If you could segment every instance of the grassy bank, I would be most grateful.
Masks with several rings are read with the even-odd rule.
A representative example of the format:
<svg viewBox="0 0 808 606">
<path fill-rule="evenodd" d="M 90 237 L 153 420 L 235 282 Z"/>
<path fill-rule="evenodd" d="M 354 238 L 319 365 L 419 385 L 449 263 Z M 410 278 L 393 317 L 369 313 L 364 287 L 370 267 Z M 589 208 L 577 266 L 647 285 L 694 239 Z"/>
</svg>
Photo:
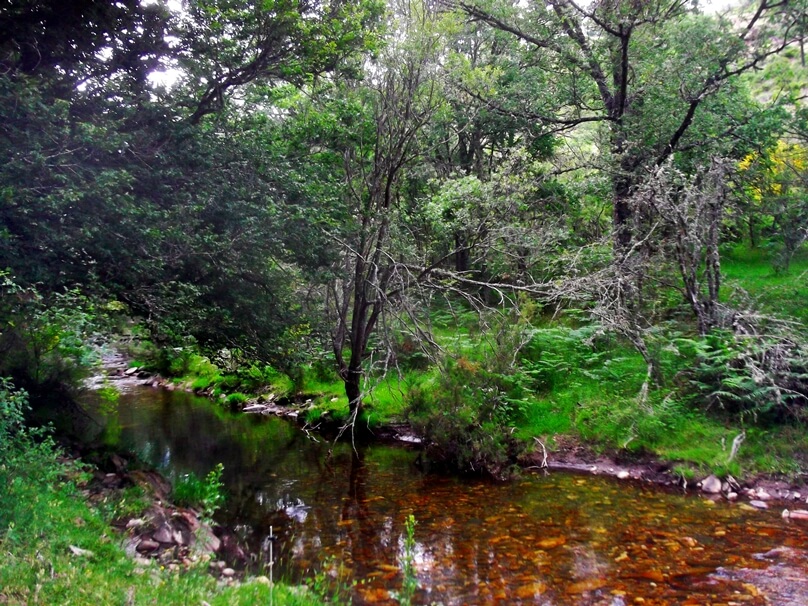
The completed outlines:
<svg viewBox="0 0 808 606">
<path fill-rule="evenodd" d="M 113 518 L 137 512 L 149 504 L 136 489 L 105 493 L 103 498 L 90 501 L 85 490 L 89 474 L 74 462 L 62 458 L 54 443 L 44 433 L 27 431 L 21 423 L 21 414 L 25 404 L 24 396 L 4 382 L 0 388 L 0 483 L 4 488 L 0 495 L 0 604 L 128 604 L 184 605 L 188 604 L 235 605 L 269 604 L 309 605 L 326 603 L 322 596 L 313 590 L 276 584 L 272 589 L 265 578 L 247 578 L 242 582 L 224 584 L 207 573 L 208 562 L 203 556 L 189 566 L 174 570 L 155 561 L 134 560 L 126 554 L 122 544 L 124 537 L 110 525 Z"/>
</svg>

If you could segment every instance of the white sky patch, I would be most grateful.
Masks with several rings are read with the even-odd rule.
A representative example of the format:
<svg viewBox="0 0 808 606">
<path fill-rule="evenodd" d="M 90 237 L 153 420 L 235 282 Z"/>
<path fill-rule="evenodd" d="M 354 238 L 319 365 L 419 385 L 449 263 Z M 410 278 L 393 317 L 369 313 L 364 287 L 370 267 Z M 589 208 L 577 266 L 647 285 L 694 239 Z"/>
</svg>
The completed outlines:
<svg viewBox="0 0 808 606">
<path fill-rule="evenodd" d="M 727 9 L 739 5 L 739 0 L 704 0 L 700 3 L 706 13 L 717 13 L 722 12 Z"/>
<path fill-rule="evenodd" d="M 169 68 L 170 69 L 159 71 L 154 71 L 148 74 L 148 79 L 152 86 L 162 88 L 169 89 L 181 78 L 182 73 L 179 69 Z"/>
</svg>

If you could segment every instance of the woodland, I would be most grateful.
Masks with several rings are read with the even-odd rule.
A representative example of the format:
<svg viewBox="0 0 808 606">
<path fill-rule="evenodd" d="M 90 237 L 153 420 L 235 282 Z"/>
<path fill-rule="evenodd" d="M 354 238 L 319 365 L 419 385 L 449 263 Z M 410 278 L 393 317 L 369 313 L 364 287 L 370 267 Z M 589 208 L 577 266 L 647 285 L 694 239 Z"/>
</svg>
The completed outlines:
<svg viewBox="0 0 808 606">
<path fill-rule="evenodd" d="M 460 470 L 485 469 L 499 476 L 532 447 L 553 448 L 559 435 L 602 447 L 644 452 L 697 469 L 799 474 L 808 399 L 806 146 L 805 7 L 797 0 L 763 0 L 716 12 L 692 0 L 557 0 L 515 3 L 497 0 L 296 1 L 194 0 L 182 4 L 138 1 L 56 3 L 24 0 L 0 8 L 0 279 L 0 368 L 7 394 L 45 394 L 74 387 L 100 363 L 105 346 L 125 349 L 137 365 L 186 382 L 234 407 L 267 392 L 315 401 L 306 412 L 311 425 L 328 419 L 353 432 L 404 420 L 426 438 L 434 457 Z"/>
<path fill-rule="evenodd" d="M 209 575 L 152 568 L 150 585 L 109 538 L 111 520 L 142 513 L 144 495 L 127 491 L 86 504 L 88 467 L 64 457 L 50 430 L 30 423 L 30 413 L 48 399 L 72 412 L 71 397 L 115 353 L 170 387 L 204 394 L 230 411 L 271 402 L 295 410 L 308 433 L 360 441 L 400 426 L 422 439 L 423 455 L 439 468 L 503 479 L 569 449 L 657 462 L 685 484 L 710 473 L 729 483 L 766 474 L 800 487 L 808 470 L 808 120 L 805 48 L 808 8 L 804 0 L 745 0 L 722 10 L 699 0 L 119 0 L 7 0 L 0 4 L 0 447 L 0 603 L 253 603 L 261 585 L 224 586 Z M 195 485 L 202 511 L 214 512 L 221 502 L 221 466 Z M 404 584 L 413 588 L 414 517 L 408 519 Z M 312 595 L 278 587 L 278 603 L 316 603 Z"/>
</svg>

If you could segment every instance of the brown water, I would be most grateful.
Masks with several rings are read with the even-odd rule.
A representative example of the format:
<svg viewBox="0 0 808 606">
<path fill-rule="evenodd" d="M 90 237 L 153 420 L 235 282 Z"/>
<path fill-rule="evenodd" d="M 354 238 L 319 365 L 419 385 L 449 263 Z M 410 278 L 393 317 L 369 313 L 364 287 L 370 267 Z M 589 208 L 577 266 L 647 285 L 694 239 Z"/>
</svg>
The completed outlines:
<svg viewBox="0 0 808 606">
<path fill-rule="evenodd" d="M 701 497 L 665 493 L 661 489 L 602 478 L 555 473 L 548 475 L 528 473 L 509 484 L 425 474 L 414 467 L 417 451 L 378 445 L 353 451 L 349 445 L 314 441 L 285 421 L 225 413 L 206 400 L 184 394 L 137 387 L 112 404 L 88 397 L 91 414 L 99 423 L 84 420 L 84 439 L 130 449 L 171 477 L 191 471 L 204 476 L 218 461 L 225 465 L 224 479 L 230 498 L 218 521 L 233 526 L 253 555 L 255 569 L 267 566 L 270 525 L 275 531 L 273 574 L 293 580 L 307 579 L 318 569 L 347 581 L 359 581 L 353 592 L 355 604 L 392 603 L 401 585 L 399 562 L 404 553 L 405 519 L 411 513 L 417 518 L 415 560 L 419 585 L 415 603 L 460 604 L 808 604 L 807 564 L 808 527 L 782 520 L 779 511 L 749 511 L 742 506 L 710 502 Z"/>
</svg>

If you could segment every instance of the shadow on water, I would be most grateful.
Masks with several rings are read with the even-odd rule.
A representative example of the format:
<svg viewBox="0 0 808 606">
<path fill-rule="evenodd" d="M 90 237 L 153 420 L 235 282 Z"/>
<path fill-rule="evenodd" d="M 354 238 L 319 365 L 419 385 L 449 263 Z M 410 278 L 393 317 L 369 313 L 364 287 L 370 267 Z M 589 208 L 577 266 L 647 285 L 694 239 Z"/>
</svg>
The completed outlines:
<svg viewBox="0 0 808 606">
<path fill-rule="evenodd" d="M 83 402 L 93 420 L 78 423 L 86 441 L 130 451 L 171 478 L 191 471 L 202 476 L 221 461 L 229 500 L 217 521 L 233 529 L 251 555 L 251 567 L 258 571 L 267 566 L 270 527 L 276 536 L 274 573 L 295 581 L 308 579 L 316 569 L 348 582 L 356 581 L 354 603 L 392 604 L 402 581 L 398 563 L 404 554 L 405 520 L 411 512 L 417 520 L 414 560 L 419 582 L 416 603 L 467 604 L 706 604 L 711 603 L 808 604 L 805 549 L 808 545 L 808 527 L 782 520 L 777 511 L 749 511 L 739 505 L 715 504 L 699 497 L 664 493 L 657 489 L 600 478 L 565 474 L 529 475 L 506 484 L 421 473 L 415 466 L 416 450 L 374 445 L 353 450 L 349 444 L 312 440 L 293 425 L 279 419 L 228 413 L 206 400 L 183 393 L 134 388 L 111 403 L 91 392 Z"/>
</svg>

